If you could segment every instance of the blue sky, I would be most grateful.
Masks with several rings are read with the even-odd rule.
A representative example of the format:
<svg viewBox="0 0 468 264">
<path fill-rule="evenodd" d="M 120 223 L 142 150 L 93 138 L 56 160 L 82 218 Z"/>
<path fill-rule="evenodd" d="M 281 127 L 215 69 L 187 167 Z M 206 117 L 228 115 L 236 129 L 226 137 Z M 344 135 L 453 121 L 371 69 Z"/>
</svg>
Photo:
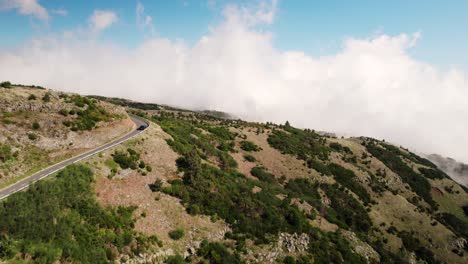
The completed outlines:
<svg viewBox="0 0 468 264">
<path fill-rule="evenodd" d="M 346 1 L 331 0 L 323 1 L 297 0 L 279 1 L 275 22 L 265 28 L 274 35 L 274 46 L 282 50 L 300 50 L 315 56 L 334 53 L 342 48 L 343 40 L 347 38 L 366 38 L 382 33 L 393 35 L 408 33 L 421 32 L 422 37 L 415 48 L 410 51 L 415 57 L 441 67 L 456 66 L 468 69 L 468 36 L 467 32 L 468 20 L 468 0 L 440 1 L 435 0 L 415 1 L 396 0 L 392 1 L 376 1 L 368 0 Z M 15 47 L 31 38 L 81 27 L 86 27 L 88 18 L 94 10 L 111 10 L 117 13 L 119 18 L 118 23 L 101 35 L 101 41 L 113 41 L 127 47 L 138 46 L 148 34 L 137 28 L 135 24 L 135 8 L 138 1 L 112 1 L 108 0 L 76 1 L 43 0 L 38 2 L 52 14 L 51 10 L 62 9 L 67 11 L 67 16 L 50 14 L 52 19 L 45 23 L 31 16 L 19 15 L 16 10 L 10 10 L 0 13 L 0 23 L 3 34 L 3 40 L 0 45 L 4 47 Z M 146 14 L 152 16 L 157 36 L 172 39 L 182 39 L 189 43 L 194 43 L 202 36 L 208 33 L 209 27 L 216 24 L 221 18 L 221 10 L 231 1 L 221 0 L 184 0 L 162 1 L 141 0 Z M 236 1 L 246 5 L 251 4 L 256 1 Z"/>
</svg>

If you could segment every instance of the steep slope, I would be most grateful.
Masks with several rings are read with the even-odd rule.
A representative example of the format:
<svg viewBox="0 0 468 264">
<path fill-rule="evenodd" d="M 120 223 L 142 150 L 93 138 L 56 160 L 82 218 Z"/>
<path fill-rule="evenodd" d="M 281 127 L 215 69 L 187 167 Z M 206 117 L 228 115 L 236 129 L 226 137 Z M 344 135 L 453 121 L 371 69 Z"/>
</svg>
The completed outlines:
<svg viewBox="0 0 468 264">
<path fill-rule="evenodd" d="M 109 253 L 105 259 L 126 263 L 180 263 L 184 261 L 198 263 L 455 263 L 467 263 L 468 195 L 465 189 L 451 179 L 433 163 L 400 147 L 370 138 L 337 138 L 332 135 L 294 128 L 288 122 L 284 125 L 256 123 L 219 118 L 224 115 L 186 111 L 153 104 L 142 104 L 113 98 L 107 99 L 126 107 L 128 111 L 146 118 L 151 122 L 151 126 L 134 139 L 81 163 L 93 173 L 92 195 L 99 207 L 108 210 L 119 208 L 112 218 L 120 227 L 104 224 L 105 218 L 95 220 L 103 230 L 93 234 L 99 243 L 105 240 Z M 10 245 L 24 245 L 33 238 L 17 232 L 13 241 L 5 235 L 9 227 L 0 230 L 0 246 L 24 253 L 18 254 L 0 255 L 4 259 L 15 257 L 28 260 L 28 256 L 42 256 L 30 247 L 14 247 Z M 99 236 L 107 233 L 106 228 L 115 228 L 127 232 L 125 242 L 120 242 L 118 237 Z M 52 250 L 51 259 L 68 262 L 77 260 Z M 66 203 L 60 209 L 67 212 L 75 210 Z M 54 217 L 41 215 L 41 220 L 54 222 Z M 77 212 L 84 221 L 90 221 L 85 212 Z M 17 199 L 28 192 L 15 195 L 12 199 Z M 76 247 L 85 249 L 85 245 L 77 243 Z M 52 249 L 61 248 L 48 242 Z M 16 206 L 9 202 L 8 208 Z"/>
</svg>

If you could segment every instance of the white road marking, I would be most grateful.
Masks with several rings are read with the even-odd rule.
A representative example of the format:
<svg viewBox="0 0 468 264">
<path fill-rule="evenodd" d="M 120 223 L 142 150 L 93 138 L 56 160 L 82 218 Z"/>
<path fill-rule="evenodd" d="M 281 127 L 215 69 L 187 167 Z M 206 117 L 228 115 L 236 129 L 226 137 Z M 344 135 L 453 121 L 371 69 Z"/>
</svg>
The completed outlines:
<svg viewBox="0 0 468 264">
<path fill-rule="evenodd" d="M 44 178 L 53 174 L 69 165 L 66 163 L 77 157 L 72 157 L 57 164 L 53 165 L 38 172 L 21 181 L 16 183 L 20 187 L 13 190 L 9 193 L 0 197 L 0 201 L 1 200 L 7 197 L 28 187 L 32 184 Z M 91 151 L 87 154 L 80 154 L 85 156 L 81 157 L 77 160 L 73 161 L 72 164 L 74 164 L 90 157 L 96 154 L 118 145 L 135 137 L 139 135 L 147 129 L 143 130 L 135 130 L 126 134 L 125 136 L 117 140 L 112 144 L 101 149 L 99 147 L 96 149 Z M 55 166 L 59 166 L 58 168 L 52 171 L 45 174 L 37 179 L 34 179 L 28 182 L 32 178 L 37 175 L 54 167 Z M 16 184 L 12 184 L 4 189 L 10 188 Z M 134 131 L 138 131 L 136 134 Z M 137 128 L 139 127 L 137 123 Z M 146 124 L 149 126 L 149 123 Z"/>
</svg>

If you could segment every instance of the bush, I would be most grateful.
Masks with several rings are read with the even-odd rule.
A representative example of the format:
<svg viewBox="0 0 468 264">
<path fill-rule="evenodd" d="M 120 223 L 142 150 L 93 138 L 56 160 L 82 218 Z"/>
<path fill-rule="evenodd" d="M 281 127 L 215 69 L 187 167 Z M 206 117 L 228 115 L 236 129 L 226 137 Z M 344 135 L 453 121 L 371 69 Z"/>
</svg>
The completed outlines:
<svg viewBox="0 0 468 264">
<path fill-rule="evenodd" d="M 185 233 L 183 229 L 178 228 L 178 229 L 173 230 L 169 232 L 169 237 L 174 240 L 178 240 L 182 238 L 183 236 L 184 238 Z"/>
<path fill-rule="evenodd" d="M 437 214 L 436 218 L 443 224 L 447 226 L 456 234 L 461 237 L 467 238 L 468 236 L 468 224 L 460 219 L 454 215 L 449 213 L 439 213 L 441 214 Z"/>
<path fill-rule="evenodd" d="M 186 263 L 184 259 L 180 254 L 175 254 L 177 255 L 170 256 L 166 259 L 164 263 L 169 264 L 182 264 Z"/>
<path fill-rule="evenodd" d="M 116 151 L 113 155 L 113 160 L 123 169 L 127 169 L 129 168 L 133 170 L 137 169 L 137 163 L 140 158 L 140 154 L 135 151 L 134 150 L 129 148 L 128 150 L 127 148 L 127 152 L 121 151 Z"/>
<path fill-rule="evenodd" d="M 269 135 L 268 142 L 271 146 L 279 150 L 284 154 L 291 154 L 302 160 L 306 161 L 310 159 L 317 158 L 321 160 L 325 160 L 328 159 L 330 148 L 325 144 L 326 142 L 325 138 L 324 138 L 313 131 L 297 129 L 289 126 L 282 128 L 288 132 L 286 132 L 279 130 L 274 130 L 272 134 Z"/>
<path fill-rule="evenodd" d="M 50 93 L 46 93 L 42 98 L 43 101 L 46 102 L 50 102 L 51 96 L 50 98 Z"/>
<path fill-rule="evenodd" d="M 418 168 L 419 172 L 424 176 L 431 179 L 440 179 L 449 178 L 445 173 L 438 169 L 432 169 L 422 168 Z"/>
<path fill-rule="evenodd" d="M 210 242 L 203 240 L 197 253 L 197 255 L 208 263 L 217 264 L 235 264 L 242 263 L 238 255 L 234 255 L 230 253 L 226 246 L 218 242 Z"/>
<path fill-rule="evenodd" d="M 61 109 L 59 112 L 59 114 L 63 115 L 64 116 L 68 116 L 69 115 L 69 111 L 65 109 Z"/>
<path fill-rule="evenodd" d="M 29 95 L 28 100 L 36 100 L 37 99 L 35 95 L 34 94 L 30 94 L 32 95 Z"/>
<path fill-rule="evenodd" d="M 146 165 L 146 169 L 148 172 L 152 172 L 152 167 L 150 165 Z"/>
<path fill-rule="evenodd" d="M 13 156 L 10 145 L 6 144 L 1 144 L 0 142 L 0 160 L 1 162 L 5 162 L 13 158 Z"/>
<path fill-rule="evenodd" d="M 369 203 L 371 199 L 370 196 L 366 190 L 361 184 L 357 182 L 357 177 L 354 172 L 339 165 L 335 163 L 332 163 L 328 166 L 329 170 L 336 180 L 338 182 L 343 186 L 347 188 L 356 194 L 365 204 Z"/>
<path fill-rule="evenodd" d="M 37 130 L 40 128 L 40 124 L 36 121 L 32 123 L 32 129 Z"/>
<path fill-rule="evenodd" d="M 240 143 L 240 147 L 242 150 L 251 152 L 252 151 L 257 152 L 261 150 L 261 148 L 254 143 L 250 141 L 241 141 Z"/>
<path fill-rule="evenodd" d="M 246 154 L 244 155 L 243 156 L 246 161 L 252 162 L 255 162 L 256 160 L 257 159 L 253 156 L 249 154 Z"/>
<path fill-rule="evenodd" d="M 156 179 L 154 183 L 149 185 L 149 187 L 152 192 L 156 192 L 160 191 L 163 184 L 162 180 L 160 179 Z"/>
<path fill-rule="evenodd" d="M 0 87 L 7 88 L 11 88 L 12 85 L 11 84 L 9 81 L 5 81 L 0 83 Z"/>
<path fill-rule="evenodd" d="M 260 167 L 256 166 L 251 169 L 251 174 L 256 177 L 261 181 L 271 183 L 275 182 L 276 180 L 274 175 L 266 171 L 264 167 Z"/>
<path fill-rule="evenodd" d="M 34 133 L 30 132 L 29 134 L 28 132 L 28 139 L 33 141 L 37 139 L 39 137 Z"/>
</svg>

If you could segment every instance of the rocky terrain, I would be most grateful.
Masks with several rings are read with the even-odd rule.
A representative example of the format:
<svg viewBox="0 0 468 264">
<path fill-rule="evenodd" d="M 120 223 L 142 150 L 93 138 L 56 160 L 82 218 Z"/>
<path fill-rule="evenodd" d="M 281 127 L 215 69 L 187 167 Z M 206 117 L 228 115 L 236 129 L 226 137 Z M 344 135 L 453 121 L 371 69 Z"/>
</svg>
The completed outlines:
<svg viewBox="0 0 468 264">
<path fill-rule="evenodd" d="M 96 101 L 113 118 L 105 122 L 99 121 L 92 130 L 72 131 L 74 125 L 64 126 L 63 121 L 74 121 L 75 117 L 58 113 L 64 108 L 71 110 L 79 105 L 52 91 L 19 88 L 2 92 L 12 96 L 8 103 L 0 103 L 4 108 L 3 120 L 8 120 L 2 129 L 17 132 L 3 136 L 14 138 L 19 150 L 30 144 L 53 153 L 79 151 L 112 136 L 108 127 L 118 128 L 124 133 L 129 127 L 124 109 L 149 120 L 150 126 L 139 136 L 80 163 L 92 171 L 93 179 L 90 189 L 97 205 L 121 216 L 109 224 L 102 219 L 90 221 L 98 226 L 95 241 L 106 241 L 105 262 L 132 263 L 422 263 L 467 263 L 468 191 L 449 177 L 439 163 L 418 156 L 401 147 L 369 138 L 339 138 L 331 134 L 293 128 L 291 124 L 256 123 L 224 118 L 219 112 L 194 112 L 109 98 L 120 106 Z M 0 258 L 33 261 L 49 256 L 55 261 L 69 263 L 80 258 L 66 253 L 62 247 L 52 243 L 56 238 L 33 238 L 22 233 L 6 236 L 15 225 L 3 227 L 0 222 Z M 112 226 L 116 235 L 126 232 L 123 240 L 112 237 L 104 227 Z M 19 110 L 33 107 L 35 114 L 25 119 Z M 46 92 L 51 94 L 50 105 L 38 106 Z M 31 142 L 26 136 L 32 131 L 40 137 Z M 31 129 L 31 120 L 39 120 L 40 129 Z M 37 94 L 37 104 L 26 100 L 32 93 Z M 37 245 L 50 245 L 51 251 L 39 250 Z M 6 200 L 19 199 L 26 191 Z M 33 240 L 35 246 L 17 247 L 13 245 L 30 245 Z M 87 221 L 88 213 L 78 212 Z M 4 209 L 8 206 L 0 206 L 0 217 Z M 42 115 L 54 117 L 38 119 Z"/>
</svg>

